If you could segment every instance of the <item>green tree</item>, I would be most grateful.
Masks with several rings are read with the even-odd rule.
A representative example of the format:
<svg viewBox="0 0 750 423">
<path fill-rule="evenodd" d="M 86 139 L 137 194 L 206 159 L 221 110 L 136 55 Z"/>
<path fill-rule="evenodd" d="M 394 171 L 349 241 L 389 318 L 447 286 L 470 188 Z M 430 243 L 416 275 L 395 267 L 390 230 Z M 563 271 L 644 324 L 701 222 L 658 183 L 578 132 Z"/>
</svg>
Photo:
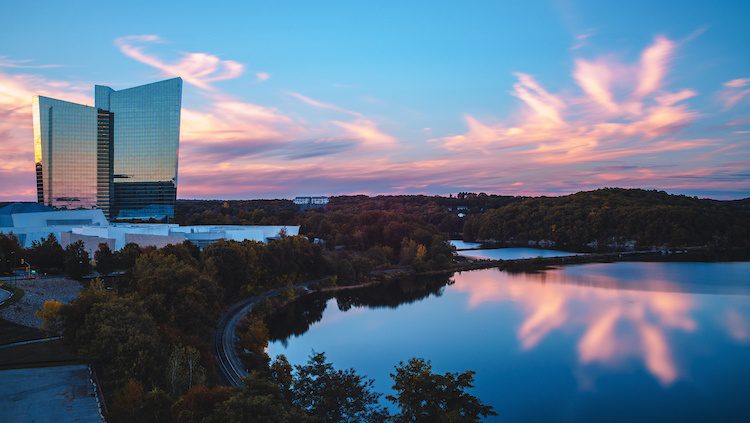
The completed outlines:
<svg viewBox="0 0 750 423">
<path fill-rule="evenodd" d="M 245 378 L 244 386 L 227 400 L 220 404 L 212 415 L 203 422 L 209 423 L 229 423 L 264 422 L 272 423 L 311 422 L 315 421 L 287 403 L 277 385 L 254 373 Z"/>
<path fill-rule="evenodd" d="M 202 385 L 206 379 L 206 371 L 200 364 L 200 354 L 198 350 L 190 346 L 185 346 L 175 345 L 167 363 L 167 382 L 173 396 L 178 396 L 191 388 L 195 385 Z"/>
<path fill-rule="evenodd" d="M 78 279 L 89 273 L 91 269 L 90 258 L 88 253 L 86 250 L 82 241 L 77 241 L 70 244 L 64 249 L 64 266 L 66 274 L 73 278 Z"/>
<path fill-rule="evenodd" d="M 390 375 L 394 381 L 393 389 L 396 395 L 390 395 L 386 398 L 395 403 L 399 408 L 399 412 L 393 419 L 398 422 L 478 422 L 484 417 L 497 415 L 492 407 L 484 404 L 477 398 L 465 391 L 473 387 L 474 371 L 468 371 L 461 373 L 433 373 L 431 363 L 423 359 L 413 358 L 406 363 L 402 362 L 395 368 L 396 372 Z"/>
<path fill-rule="evenodd" d="M 115 422 L 165 422 L 169 420 L 170 412 L 171 400 L 165 392 L 157 388 L 155 388 L 147 392 L 144 388 L 142 383 L 134 379 L 129 379 L 117 393 L 112 404 L 112 412 L 108 419 Z"/>
<path fill-rule="evenodd" d="M 233 392 L 230 388 L 218 386 L 209 388 L 205 386 L 200 385 L 193 387 L 178 399 L 174 404 L 171 411 L 173 421 L 179 423 L 199 423 L 212 414 L 219 404 L 229 399 Z"/>
<path fill-rule="evenodd" d="M 58 242 L 54 234 L 50 234 L 47 238 L 43 238 L 41 241 L 33 241 L 31 248 L 27 250 L 27 259 L 33 266 L 47 272 L 64 270 L 64 251 Z"/>
<path fill-rule="evenodd" d="M 388 412 L 377 403 L 381 394 L 372 391 L 373 380 L 357 374 L 353 369 L 337 370 L 327 361 L 324 353 L 313 353 L 306 364 L 295 366 L 295 372 L 292 387 L 292 404 L 304 410 L 310 415 L 325 422 L 334 422 L 385 421 Z"/>
<path fill-rule="evenodd" d="M 16 236 L 12 234 L 4 234 L 0 233 L 0 274 L 9 273 L 16 267 L 19 266 L 22 255 L 22 248 L 20 245 Z"/>
<path fill-rule="evenodd" d="M 94 259 L 96 263 L 95 267 L 97 271 L 101 274 L 106 275 L 112 273 L 115 269 L 117 264 L 116 262 L 116 258 L 114 254 L 107 243 L 102 243 L 98 245 L 98 249 L 94 254 Z"/>
<path fill-rule="evenodd" d="M 215 322 L 220 310 L 221 290 L 213 279 L 188 263 L 181 261 L 174 255 L 158 251 L 148 251 L 138 256 L 133 272 L 134 285 L 136 292 L 158 323 L 166 323 L 176 328 L 184 334 L 195 334 L 202 336 L 213 331 Z"/>
<path fill-rule="evenodd" d="M 77 348 L 79 354 L 105 369 L 105 374 L 111 375 L 114 380 L 124 381 L 130 378 L 159 384 L 163 381 L 164 367 L 167 358 L 156 323 L 146 311 L 140 302 L 129 297 L 102 296 L 92 304 L 83 318 L 82 325 L 75 331 L 75 339 L 71 340 Z"/>
<path fill-rule="evenodd" d="M 126 270 L 132 269 L 135 265 L 137 258 L 141 255 L 142 251 L 138 244 L 132 243 L 127 243 L 123 248 L 115 253 L 116 263 L 114 267 L 119 269 Z"/>
</svg>

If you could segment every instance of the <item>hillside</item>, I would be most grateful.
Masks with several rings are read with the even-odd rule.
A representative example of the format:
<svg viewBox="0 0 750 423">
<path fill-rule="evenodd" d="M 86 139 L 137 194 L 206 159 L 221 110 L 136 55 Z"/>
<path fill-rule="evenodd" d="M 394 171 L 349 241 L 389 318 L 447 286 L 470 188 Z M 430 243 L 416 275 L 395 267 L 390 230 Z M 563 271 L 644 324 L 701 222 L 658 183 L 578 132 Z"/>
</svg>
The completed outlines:
<svg viewBox="0 0 750 423">
<path fill-rule="evenodd" d="M 620 245 L 628 241 L 634 241 L 640 246 L 686 246 L 709 245 L 721 247 L 750 247 L 750 211 L 745 200 L 733 201 L 719 201 L 638 189 L 607 188 L 558 197 L 541 197 L 524 199 L 487 212 L 481 215 L 471 216 L 464 226 L 464 239 L 468 241 L 483 240 L 494 240 L 502 242 L 526 242 L 530 240 L 553 240 L 558 246 L 581 247 L 595 241 L 600 246 L 616 243 Z"/>
</svg>

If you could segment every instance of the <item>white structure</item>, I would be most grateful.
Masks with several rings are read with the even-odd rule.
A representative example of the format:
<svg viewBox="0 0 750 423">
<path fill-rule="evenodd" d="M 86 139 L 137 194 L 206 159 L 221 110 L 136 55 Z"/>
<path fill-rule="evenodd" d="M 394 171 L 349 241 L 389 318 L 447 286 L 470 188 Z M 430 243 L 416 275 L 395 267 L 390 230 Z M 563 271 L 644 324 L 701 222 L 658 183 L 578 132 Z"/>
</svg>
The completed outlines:
<svg viewBox="0 0 750 423">
<path fill-rule="evenodd" d="M 179 244 L 188 240 L 201 247 L 221 239 L 239 241 L 249 240 L 263 242 L 284 235 L 294 236 L 299 234 L 299 226 L 260 226 L 210 225 L 182 226 L 175 224 L 151 224 L 109 223 L 101 210 L 61 210 L 33 212 L 12 205 L 0 210 L 0 233 L 14 233 L 23 247 L 31 247 L 33 243 L 54 234 L 63 247 L 80 240 L 92 255 L 101 243 L 106 243 L 114 250 L 119 250 L 129 243 L 135 243 L 142 247 L 153 246 L 160 248 L 169 244 Z"/>
<path fill-rule="evenodd" d="M 299 206 L 303 209 L 314 208 L 322 208 L 326 206 L 329 202 L 329 198 L 324 196 L 316 196 L 314 197 L 294 197 L 293 203 Z"/>
</svg>

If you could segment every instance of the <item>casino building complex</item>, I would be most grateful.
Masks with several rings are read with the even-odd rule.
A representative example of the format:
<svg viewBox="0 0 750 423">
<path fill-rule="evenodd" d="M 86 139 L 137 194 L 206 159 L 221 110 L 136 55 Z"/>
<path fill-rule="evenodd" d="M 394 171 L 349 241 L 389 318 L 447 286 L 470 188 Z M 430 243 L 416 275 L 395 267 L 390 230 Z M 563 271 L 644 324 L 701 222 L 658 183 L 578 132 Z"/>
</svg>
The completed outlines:
<svg viewBox="0 0 750 423">
<path fill-rule="evenodd" d="M 33 97 L 34 149 L 36 166 L 37 198 L 39 203 L 60 209 L 100 209 L 109 220 L 173 218 L 177 191 L 177 173 L 182 87 L 182 78 L 174 78 L 128 89 L 117 90 L 104 86 L 95 85 L 95 103 L 93 107 L 41 96 Z"/>
</svg>

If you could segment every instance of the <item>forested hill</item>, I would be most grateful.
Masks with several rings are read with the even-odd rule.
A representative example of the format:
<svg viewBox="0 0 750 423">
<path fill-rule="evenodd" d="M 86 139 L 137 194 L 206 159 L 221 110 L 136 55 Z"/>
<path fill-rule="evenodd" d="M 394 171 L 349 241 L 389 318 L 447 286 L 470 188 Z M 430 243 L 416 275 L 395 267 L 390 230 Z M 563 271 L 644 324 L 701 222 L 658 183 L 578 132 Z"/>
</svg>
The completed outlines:
<svg viewBox="0 0 750 423">
<path fill-rule="evenodd" d="M 559 246 L 580 247 L 595 241 L 600 247 L 615 243 L 621 245 L 630 240 L 635 241 L 638 246 L 693 246 L 706 245 L 722 247 L 750 247 L 750 209 L 748 200 L 720 201 L 669 194 L 665 192 L 634 189 L 607 188 L 558 197 L 541 197 L 524 199 L 477 215 L 470 216 L 464 226 L 464 239 L 468 241 L 481 240 L 494 240 L 502 242 L 521 242 L 545 240 L 553 241 Z"/>
</svg>

